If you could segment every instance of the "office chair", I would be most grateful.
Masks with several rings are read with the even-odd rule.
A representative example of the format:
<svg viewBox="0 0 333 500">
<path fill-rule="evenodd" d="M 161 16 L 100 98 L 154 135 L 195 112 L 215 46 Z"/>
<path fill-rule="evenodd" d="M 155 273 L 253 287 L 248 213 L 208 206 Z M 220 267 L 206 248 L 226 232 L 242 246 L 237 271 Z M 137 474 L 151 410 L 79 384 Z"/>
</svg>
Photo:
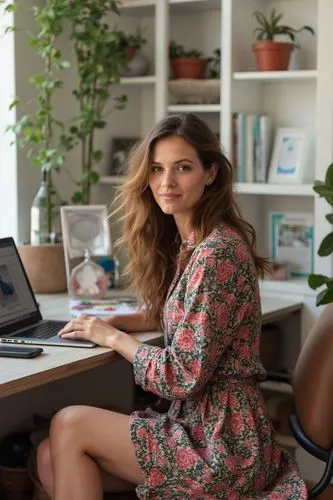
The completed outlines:
<svg viewBox="0 0 333 500">
<path fill-rule="evenodd" d="M 273 380 L 292 384 L 295 404 L 295 414 L 290 417 L 290 424 L 292 433 L 300 446 L 313 456 L 326 463 L 325 470 L 320 480 L 309 492 L 309 499 L 317 498 L 328 486 L 333 475 L 333 336 L 333 304 L 328 304 L 316 321 L 305 342 L 298 359 L 291 380 L 288 374 L 272 373 L 267 375 L 267 380 Z"/>
</svg>

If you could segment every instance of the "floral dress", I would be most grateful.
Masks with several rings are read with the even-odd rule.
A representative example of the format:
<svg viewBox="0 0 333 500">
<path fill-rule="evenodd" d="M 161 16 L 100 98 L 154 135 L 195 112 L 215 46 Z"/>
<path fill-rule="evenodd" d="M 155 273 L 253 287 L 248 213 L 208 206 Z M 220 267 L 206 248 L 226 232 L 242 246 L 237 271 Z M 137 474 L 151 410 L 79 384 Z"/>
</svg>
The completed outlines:
<svg viewBox="0 0 333 500">
<path fill-rule="evenodd" d="M 275 438 L 258 383 L 265 375 L 259 356 L 259 344 L 261 325 L 260 299 L 255 268 L 248 249 L 234 230 L 220 224 L 203 242 L 195 246 L 193 234 L 183 243 L 179 253 L 177 271 L 169 290 L 165 308 L 165 348 L 141 344 L 137 350 L 134 361 L 135 381 L 146 390 L 173 401 L 167 413 L 159 414 L 151 410 L 132 412 L 130 422 L 131 437 L 137 457 L 145 477 L 145 483 L 136 487 L 139 499 L 224 499 L 228 500 L 249 499 L 307 499 L 306 489 L 292 458 L 281 449 Z M 189 262 L 182 257 L 182 247 L 194 249 Z"/>
</svg>

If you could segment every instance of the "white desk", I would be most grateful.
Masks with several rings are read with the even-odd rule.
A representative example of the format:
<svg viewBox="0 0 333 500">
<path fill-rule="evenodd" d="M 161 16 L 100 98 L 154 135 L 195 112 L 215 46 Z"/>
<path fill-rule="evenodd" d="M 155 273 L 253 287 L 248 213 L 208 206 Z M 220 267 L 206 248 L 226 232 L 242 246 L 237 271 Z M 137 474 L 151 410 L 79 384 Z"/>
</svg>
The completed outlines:
<svg viewBox="0 0 333 500">
<path fill-rule="evenodd" d="M 79 373 L 110 362 L 115 359 L 119 359 L 119 355 L 115 351 L 105 348 L 98 347 L 92 348 L 78 348 L 43 346 L 45 352 L 40 356 L 34 359 L 0 358 L 0 398 L 4 397 L 63 378 Z M 302 303 L 297 301 L 271 298 L 262 298 L 263 323 L 280 320 L 302 309 Z M 55 295 L 41 295 L 37 297 L 44 318 L 70 320 L 70 313 L 67 294 L 57 294 Z M 147 332 L 134 335 L 141 341 L 156 345 L 162 342 L 163 336 L 161 332 Z"/>
</svg>

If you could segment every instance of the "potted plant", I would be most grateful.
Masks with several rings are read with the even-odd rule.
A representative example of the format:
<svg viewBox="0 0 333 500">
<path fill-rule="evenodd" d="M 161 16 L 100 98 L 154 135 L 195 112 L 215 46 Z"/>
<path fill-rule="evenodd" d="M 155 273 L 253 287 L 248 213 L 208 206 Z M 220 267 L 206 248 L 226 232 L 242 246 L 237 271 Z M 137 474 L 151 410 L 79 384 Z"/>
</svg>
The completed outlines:
<svg viewBox="0 0 333 500">
<path fill-rule="evenodd" d="M 333 278 L 325 275 L 311 273 L 308 278 L 309 285 L 313 290 L 324 286 L 325 288 L 317 294 L 316 305 L 319 306 L 333 302 Z M 333 163 L 331 163 L 327 169 L 324 182 L 316 180 L 313 187 L 313 190 L 327 201 L 332 208 L 333 206 Z M 331 255 L 333 252 L 333 232 L 331 231 L 325 236 L 320 245 L 318 251 L 318 255 L 324 257 Z M 333 213 L 328 213 L 326 216 L 327 221 L 331 224 L 333 224 Z"/>
<path fill-rule="evenodd" d="M 208 58 L 203 58 L 201 52 L 195 49 L 185 51 L 184 46 L 173 41 L 171 41 L 169 45 L 169 55 L 170 63 L 173 73 L 173 78 L 177 79 L 181 78 L 194 79 L 202 79 L 205 77 L 205 73 L 208 62 Z"/>
<path fill-rule="evenodd" d="M 54 9 L 54 1 L 46 0 L 42 7 L 34 6 L 33 13 L 38 33 L 29 37 L 29 43 L 34 49 L 44 65 L 42 71 L 38 74 L 31 76 L 30 83 L 36 88 L 36 107 L 25 114 L 26 108 L 17 97 L 12 103 L 10 107 L 16 106 L 19 113 L 23 113 L 16 123 L 7 128 L 15 133 L 17 147 L 25 149 L 32 164 L 37 166 L 41 172 L 41 184 L 31 209 L 31 245 L 23 245 L 19 247 L 19 252 L 33 288 L 37 292 L 49 292 L 64 291 L 66 286 L 63 248 L 59 240 L 60 228 L 56 228 L 57 217 L 61 201 L 53 185 L 53 173 L 58 172 L 64 160 L 64 150 L 56 132 L 63 129 L 63 124 L 59 119 L 53 106 L 53 101 L 56 94 L 62 86 L 61 72 L 69 66 L 67 62 L 63 60 L 56 46 L 57 37 L 62 33 L 64 11 L 60 8 Z"/>
<path fill-rule="evenodd" d="M 40 224 L 35 245 L 20 246 L 19 251 L 34 291 L 50 293 L 66 290 L 66 282 L 63 247 L 54 236 L 57 232 L 54 225 L 61 201 L 53 185 L 53 172 L 65 171 L 75 183 L 71 203 L 89 204 L 91 185 L 98 181 L 99 176 L 93 166 L 101 161 L 103 154 L 94 146 L 95 132 L 106 125 L 102 112 L 111 99 L 110 88 L 112 84 L 119 83 L 122 70 L 127 64 L 124 46 L 125 32 L 111 29 L 105 22 L 106 16 L 111 12 L 118 13 L 118 2 L 114 0 L 102 0 L 97 3 L 86 0 L 64 0 L 60 2 L 53 0 L 45 0 L 42 6 L 33 6 L 33 12 L 38 33 L 29 39 L 29 43 L 43 62 L 43 70 L 40 74 L 32 76 L 30 80 L 36 89 L 37 109 L 25 114 L 13 125 L 9 127 L 16 135 L 16 142 L 19 147 L 24 147 L 31 158 L 31 162 L 40 168 L 42 175 L 42 181 L 38 195 L 38 208 L 34 202 L 31 212 L 33 218 L 38 214 Z M 68 130 L 67 125 L 60 121 L 53 105 L 53 97 L 63 86 L 61 72 L 70 67 L 70 63 L 63 59 L 57 47 L 58 36 L 63 32 L 63 26 L 69 24 L 69 43 L 73 44 L 76 60 L 77 88 L 73 90 L 73 96 L 79 105 L 79 113 L 72 120 Z M 80 178 L 76 179 L 64 164 L 67 153 L 77 145 L 81 145 L 81 167 Z M 124 107 L 126 96 L 114 97 L 115 103 L 111 109 Z M 11 105 L 21 109 L 20 99 L 15 99 Z"/>
<path fill-rule="evenodd" d="M 124 44 L 126 52 L 126 57 L 128 61 L 132 60 L 138 50 L 140 50 L 143 45 L 147 43 L 147 41 L 143 36 L 140 30 L 141 29 L 137 29 L 136 33 L 127 35 L 126 36 L 124 40 Z"/>
<path fill-rule="evenodd" d="M 311 26 L 305 25 L 298 29 L 295 29 L 287 25 L 280 23 L 283 17 L 283 13 L 278 13 L 273 7 L 268 17 L 263 12 L 255 11 L 253 15 L 259 26 L 254 29 L 254 33 L 256 37 L 257 42 L 252 45 L 252 49 L 255 55 L 257 66 L 259 71 L 272 71 L 287 70 L 289 65 L 290 57 L 293 49 L 300 46 L 296 42 L 296 35 L 304 31 L 306 31 L 314 35 L 314 31 Z M 276 41 L 277 36 L 286 36 L 290 41 Z"/>
<path fill-rule="evenodd" d="M 124 69 L 127 65 L 126 50 L 130 44 L 138 46 L 142 44 L 144 39 L 140 34 L 127 36 L 123 31 L 112 28 L 104 21 L 110 13 L 119 14 L 118 0 L 102 0 L 95 2 L 88 0 L 63 0 L 67 5 L 67 19 L 70 25 L 70 42 L 73 46 L 76 62 L 76 69 L 77 85 L 72 94 L 78 105 L 78 113 L 71 121 L 71 125 L 67 133 L 61 136 L 62 145 L 67 152 L 77 146 L 81 148 L 81 174 L 78 180 L 73 179 L 76 188 L 71 199 L 72 204 L 90 204 L 91 186 L 99 181 L 99 175 L 94 166 L 100 163 L 103 157 L 103 152 L 95 148 L 95 140 L 96 132 L 106 127 L 106 115 L 116 109 L 123 109 L 127 100 L 126 95 L 113 96 L 111 92 L 112 85 L 119 83 Z M 107 113 L 103 112 L 108 105 Z"/>
</svg>

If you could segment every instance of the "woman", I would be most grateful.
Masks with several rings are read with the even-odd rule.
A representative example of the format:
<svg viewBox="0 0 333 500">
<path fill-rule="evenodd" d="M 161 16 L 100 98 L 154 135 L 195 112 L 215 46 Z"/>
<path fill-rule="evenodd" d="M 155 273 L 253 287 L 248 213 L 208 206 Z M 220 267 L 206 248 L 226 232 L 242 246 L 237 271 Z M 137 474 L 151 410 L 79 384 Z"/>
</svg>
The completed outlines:
<svg viewBox="0 0 333 500">
<path fill-rule="evenodd" d="M 258 382 L 265 375 L 258 355 L 261 323 L 260 301 L 257 278 L 264 270 L 267 261 L 256 255 L 254 231 L 242 218 L 233 196 L 231 165 L 223 155 L 217 138 L 199 118 L 189 114 L 168 117 L 160 122 L 130 156 L 128 179 L 120 194 L 121 209 L 125 212 L 124 241 L 128 246 L 129 262 L 127 270 L 132 284 L 145 306 L 145 312 L 133 316 L 111 317 L 106 321 L 86 316 L 71 321 L 59 334 L 64 338 L 84 338 L 114 349 L 133 364 L 135 379 L 143 388 L 171 401 L 170 409 L 163 414 L 152 411 L 135 412 L 128 416 L 96 408 L 76 406 L 63 409 L 52 420 L 50 438 L 41 444 L 38 451 L 38 470 L 42 483 L 55 500 L 95 500 L 102 498 L 102 490 L 121 491 L 135 488 L 140 499 L 184 499 L 307 498 L 305 487 L 291 458 L 282 451 L 276 441 L 262 398 Z M 155 329 L 160 323 L 165 333 L 165 348 L 143 344 L 123 331 Z"/>
</svg>

